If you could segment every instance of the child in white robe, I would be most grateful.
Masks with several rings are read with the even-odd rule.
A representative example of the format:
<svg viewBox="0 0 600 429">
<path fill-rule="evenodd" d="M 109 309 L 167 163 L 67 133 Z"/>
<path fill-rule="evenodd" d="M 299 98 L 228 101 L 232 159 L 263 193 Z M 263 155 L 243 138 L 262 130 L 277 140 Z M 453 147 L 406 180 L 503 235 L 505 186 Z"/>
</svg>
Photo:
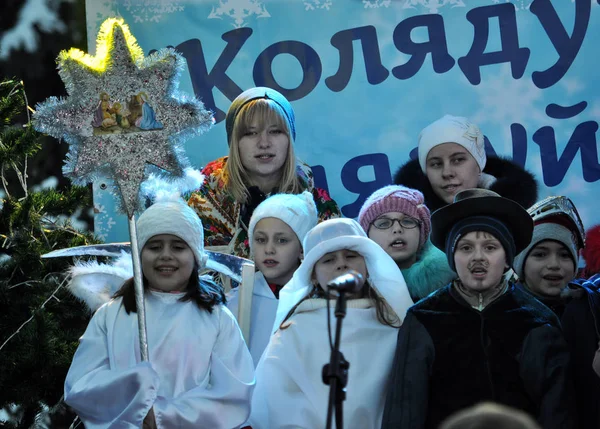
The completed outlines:
<svg viewBox="0 0 600 429">
<path fill-rule="evenodd" d="M 346 315 L 341 333 L 340 350 L 349 364 L 346 400 L 343 404 L 343 419 L 347 429 L 380 429 L 386 393 L 399 328 L 409 307 L 413 304 L 399 268 L 391 257 L 377 244 L 368 238 L 360 225 L 352 219 L 333 219 L 320 223 L 308 233 L 304 241 L 305 259 L 290 281 L 281 291 L 273 335 L 256 369 L 257 385 L 253 396 L 250 422 L 253 429 L 296 428 L 312 429 L 326 426 L 329 387 L 322 382 L 322 367 L 330 361 L 330 347 L 328 338 L 326 284 L 351 269 L 363 274 L 365 280 L 360 292 L 348 297 Z M 332 319 L 332 332 L 335 328 L 334 314 L 335 299 L 331 298 L 329 315 Z"/>
<path fill-rule="evenodd" d="M 302 257 L 302 242 L 307 232 L 317 224 L 318 218 L 317 210 L 312 194 L 306 191 L 301 194 L 277 194 L 268 198 L 257 206 L 249 222 L 248 233 L 251 254 L 257 269 L 255 275 L 251 311 L 250 335 L 248 347 L 256 366 L 269 341 L 277 310 L 280 289 L 289 281 L 300 264 Z M 239 307 L 238 294 L 238 287 L 227 293 L 228 308 L 237 316 Z"/>
<path fill-rule="evenodd" d="M 149 362 L 142 362 L 140 358 L 139 336 L 133 279 L 127 281 L 112 300 L 98 309 L 81 339 L 65 381 L 64 401 L 75 410 L 87 428 L 139 427 L 176 428 L 237 428 L 249 417 L 251 395 L 254 385 L 254 366 L 234 317 L 223 304 L 224 296 L 219 286 L 198 274 L 206 259 L 203 248 L 203 227 L 196 213 L 181 201 L 155 203 L 140 216 L 137 225 L 144 286 Z"/>
</svg>

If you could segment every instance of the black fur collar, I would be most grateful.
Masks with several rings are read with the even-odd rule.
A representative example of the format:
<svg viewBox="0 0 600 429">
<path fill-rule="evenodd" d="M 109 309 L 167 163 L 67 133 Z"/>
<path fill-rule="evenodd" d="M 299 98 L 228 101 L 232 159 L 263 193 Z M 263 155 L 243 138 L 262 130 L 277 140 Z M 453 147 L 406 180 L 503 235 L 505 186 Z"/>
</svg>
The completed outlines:
<svg viewBox="0 0 600 429">
<path fill-rule="evenodd" d="M 538 188 L 536 180 L 532 174 L 509 159 L 488 155 L 484 172 L 493 176 L 498 180 L 489 189 L 502 196 L 517 202 L 526 209 L 533 205 L 538 200 Z M 407 162 L 398 169 L 394 176 L 394 183 L 419 190 L 424 194 L 426 204 L 432 213 L 447 204 L 435 194 L 426 176 L 422 171 L 417 159 Z"/>
</svg>

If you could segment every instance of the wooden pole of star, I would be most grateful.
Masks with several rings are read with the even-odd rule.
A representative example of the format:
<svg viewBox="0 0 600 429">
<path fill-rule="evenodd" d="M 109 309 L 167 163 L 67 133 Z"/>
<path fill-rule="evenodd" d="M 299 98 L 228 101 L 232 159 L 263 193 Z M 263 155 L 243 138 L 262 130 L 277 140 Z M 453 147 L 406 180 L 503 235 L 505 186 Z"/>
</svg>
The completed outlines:
<svg viewBox="0 0 600 429">
<path fill-rule="evenodd" d="M 140 250 L 138 246 L 135 217 L 133 214 L 128 216 L 128 221 L 132 254 L 133 269 L 134 275 L 133 277 L 135 293 L 135 298 L 137 313 L 139 334 L 140 354 L 142 361 L 149 361 L 149 353 L 147 337 L 145 310 L 144 290 L 140 256 Z"/>
</svg>

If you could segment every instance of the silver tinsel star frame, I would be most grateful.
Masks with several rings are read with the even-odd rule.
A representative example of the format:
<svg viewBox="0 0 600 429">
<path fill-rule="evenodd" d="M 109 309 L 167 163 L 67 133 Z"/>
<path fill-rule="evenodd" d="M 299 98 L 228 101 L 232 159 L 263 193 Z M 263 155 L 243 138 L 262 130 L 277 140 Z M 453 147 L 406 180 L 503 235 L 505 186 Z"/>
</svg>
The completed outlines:
<svg viewBox="0 0 600 429">
<path fill-rule="evenodd" d="M 34 125 L 37 130 L 66 141 L 70 146 L 63 172 L 75 183 L 85 184 L 100 176 L 109 177 L 116 185 L 122 209 L 128 217 L 132 256 L 141 359 L 149 361 L 140 253 L 137 244 L 135 213 L 143 208 L 140 196 L 140 187 L 151 167 L 180 176 L 187 163 L 182 145 L 186 139 L 209 129 L 213 122 L 212 113 L 206 110 L 199 100 L 178 92 L 178 80 L 184 64 L 183 58 L 172 49 L 163 49 L 146 58 L 123 20 L 111 18 L 103 22 L 97 37 L 96 56 L 91 56 L 77 49 L 61 52 L 57 60 L 59 73 L 69 94 L 65 99 L 51 98 L 36 106 Z"/>
<path fill-rule="evenodd" d="M 111 18 L 104 21 L 97 37 L 96 56 L 91 56 L 77 49 L 61 52 L 57 60 L 59 72 L 69 95 L 63 99 L 52 97 L 35 107 L 34 123 L 37 130 L 66 141 L 70 146 L 63 172 L 77 184 L 89 183 L 101 176 L 113 179 L 120 202 L 120 209 L 130 217 L 143 207 L 139 195 L 140 187 L 153 165 L 179 176 L 188 164 L 182 146 L 184 141 L 209 129 L 213 122 L 212 112 L 206 110 L 201 102 L 178 91 L 179 77 L 184 65 L 183 57 L 172 49 L 163 49 L 145 58 L 144 54 L 122 19 Z"/>
</svg>

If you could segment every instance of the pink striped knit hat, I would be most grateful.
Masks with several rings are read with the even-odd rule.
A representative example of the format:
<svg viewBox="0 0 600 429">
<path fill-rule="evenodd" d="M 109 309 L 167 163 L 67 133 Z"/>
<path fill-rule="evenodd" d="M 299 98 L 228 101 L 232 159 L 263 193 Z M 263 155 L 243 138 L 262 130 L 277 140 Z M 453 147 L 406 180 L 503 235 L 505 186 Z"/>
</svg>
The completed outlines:
<svg viewBox="0 0 600 429">
<path fill-rule="evenodd" d="M 424 203 L 424 196 L 420 191 L 402 186 L 398 185 L 389 185 L 378 190 L 368 197 L 360 210 L 358 217 L 358 221 L 367 233 L 372 222 L 383 214 L 390 212 L 399 212 L 421 221 L 419 243 L 419 252 L 429 237 L 431 226 L 431 220 L 430 211 Z"/>
</svg>

